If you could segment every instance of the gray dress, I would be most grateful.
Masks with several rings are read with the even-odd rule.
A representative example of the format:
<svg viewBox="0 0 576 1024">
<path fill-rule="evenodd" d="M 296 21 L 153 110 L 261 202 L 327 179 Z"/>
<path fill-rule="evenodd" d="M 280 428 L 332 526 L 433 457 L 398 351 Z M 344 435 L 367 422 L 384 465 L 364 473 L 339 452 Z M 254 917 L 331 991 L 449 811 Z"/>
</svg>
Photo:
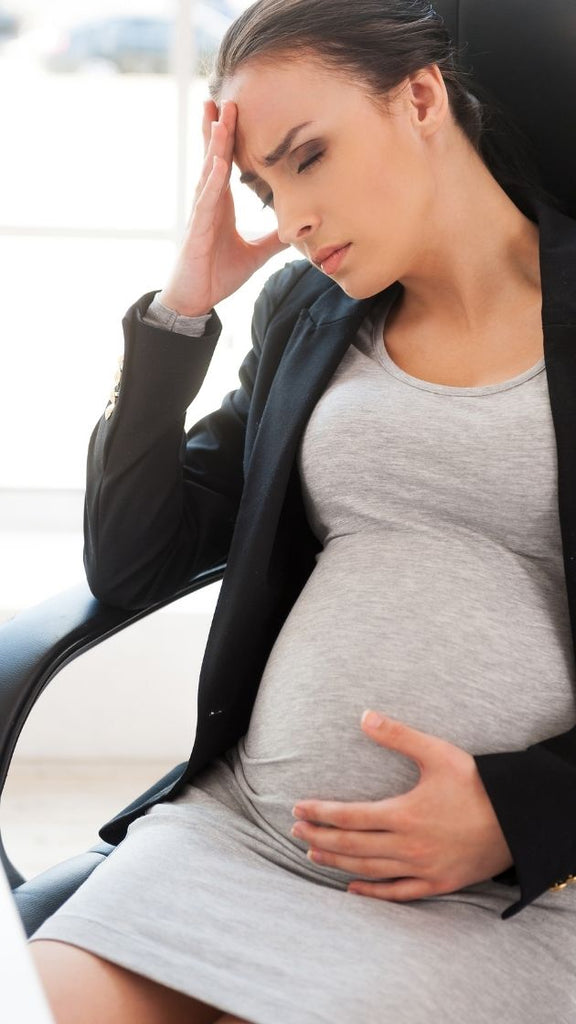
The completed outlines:
<svg viewBox="0 0 576 1024">
<path fill-rule="evenodd" d="M 357 876 L 307 860 L 308 844 L 291 836 L 292 808 L 297 799 L 376 800 L 406 792 L 419 781 L 417 763 L 370 740 L 359 726 L 363 710 L 372 707 L 475 753 L 519 749 L 569 728 L 576 719 L 576 677 L 564 579 L 558 510 L 556 448 L 544 360 L 514 379 L 492 386 L 465 388 L 433 384 L 408 375 L 394 364 L 383 345 L 384 313 L 378 306 L 362 325 L 309 418 L 297 455 L 309 523 L 324 546 L 269 655 L 246 736 L 202 771 L 175 801 L 155 805 L 130 825 L 126 837 L 69 900 L 31 938 L 66 941 L 257 1024 L 492 1024 L 572 1024 L 576 1018 L 576 887 L 544 894 L 511 919 L 502 922 L 501 912 L 519 897 L 519 889 L 488 880 L 447 894 L 400 903 L 347 893 L 347 883 Z"/>
</svg>

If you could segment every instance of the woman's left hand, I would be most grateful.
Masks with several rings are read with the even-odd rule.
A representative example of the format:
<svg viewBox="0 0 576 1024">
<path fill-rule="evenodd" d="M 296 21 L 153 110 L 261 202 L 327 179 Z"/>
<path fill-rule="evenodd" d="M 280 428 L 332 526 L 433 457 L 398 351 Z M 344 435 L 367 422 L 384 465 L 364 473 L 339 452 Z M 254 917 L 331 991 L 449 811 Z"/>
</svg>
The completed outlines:
<svg viewBox="0 0 576 1024">
<path fill-rule="evenodd" d="M 490 878 L 512 866 L 513 858 L 472 756 L 464 750 L 437 737 L 415 729 L 397 720 L 384 718 L 380 725 L 369 725 L 366 712 L 361 725 L 368 737 L 380 745 L 399 752 L 415 760 L 420 770 L 420 779 L 414 788 L 398 796 L 371 802 L 299 801 L 292 812 L 301 820 L 294 828 L 303 830 L 297 835 L 311 846 L 308 855 L 313 861 L 368 878 L 385 880 L 352 882 L 347 890 L 378 898 L 401 902 L 447 893 Z M 322 860 L 312 854 L 317 850 Z M 295 814 L 299 807 L 303 815 Z"/>
</svg>

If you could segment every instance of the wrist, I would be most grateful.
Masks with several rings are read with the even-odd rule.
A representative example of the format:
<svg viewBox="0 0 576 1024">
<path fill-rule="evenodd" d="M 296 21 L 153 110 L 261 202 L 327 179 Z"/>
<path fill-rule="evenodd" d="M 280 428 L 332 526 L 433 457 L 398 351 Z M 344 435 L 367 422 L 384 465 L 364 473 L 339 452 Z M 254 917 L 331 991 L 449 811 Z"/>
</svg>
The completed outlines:
<svg viewBox="0 0 576 1024">
<path fill-rule="evenodd" d="M 177 300 L 164 290 L 156 295 L 156 301 L 160 302 L 169 312 L 175 313 L 179 316 L 192 317 L 210 316 L 211 310 L 195 308 Z"/>
</svg>

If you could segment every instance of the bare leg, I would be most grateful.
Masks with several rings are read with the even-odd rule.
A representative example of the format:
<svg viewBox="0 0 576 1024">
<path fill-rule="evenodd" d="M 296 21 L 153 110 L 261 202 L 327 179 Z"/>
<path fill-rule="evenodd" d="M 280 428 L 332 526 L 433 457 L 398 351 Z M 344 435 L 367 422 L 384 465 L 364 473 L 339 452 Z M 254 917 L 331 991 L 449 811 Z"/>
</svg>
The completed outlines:
<svg viewBox="0 0 576 1024">
<path fill-rule="evenodd" d="M 227 1014 L 226 1015 L 219 1017 L 215 1024 L 251 1024 L 253 1023 Z"/>
<path fill-rule="evenodd" d="M 56 940 L 38 939 L 28 945 L 57 1024 L 175 1024 L 215 1024 L 221 1018 L 222 1010 L 178 992 L 110 962 L 74 945 Z"/>
</svg>

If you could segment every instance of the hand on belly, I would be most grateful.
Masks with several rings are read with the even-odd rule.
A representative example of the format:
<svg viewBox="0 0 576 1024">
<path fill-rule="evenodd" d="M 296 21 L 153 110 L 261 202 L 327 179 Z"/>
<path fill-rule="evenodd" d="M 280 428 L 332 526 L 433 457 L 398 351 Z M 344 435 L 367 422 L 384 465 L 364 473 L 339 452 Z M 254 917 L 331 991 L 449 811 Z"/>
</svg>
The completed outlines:
<svg viewBox="0 0 576 1024">
<path fill-rule="evenodd" d="M 316 862 L 369 879 L 385 879 L 350 883 L 349 890 L 378 898 L 401 902 L 451 892 L 490 878 L 513 865 L 513 858 L 479 774 L 473 757 L 461 748 L 395 720 L 383 719 L 380 725 L 370 725 L 363 716 L 362 726 L 367 736 L 380 746 L 400 752 L 418 763 L 420 780 L 409 792 L 388 799 L 365 802 L 341 802 L 298 799 L 295 809 L 301 819 L 292 832 L 319 853 L 310 857 Z"/>
</svg>

